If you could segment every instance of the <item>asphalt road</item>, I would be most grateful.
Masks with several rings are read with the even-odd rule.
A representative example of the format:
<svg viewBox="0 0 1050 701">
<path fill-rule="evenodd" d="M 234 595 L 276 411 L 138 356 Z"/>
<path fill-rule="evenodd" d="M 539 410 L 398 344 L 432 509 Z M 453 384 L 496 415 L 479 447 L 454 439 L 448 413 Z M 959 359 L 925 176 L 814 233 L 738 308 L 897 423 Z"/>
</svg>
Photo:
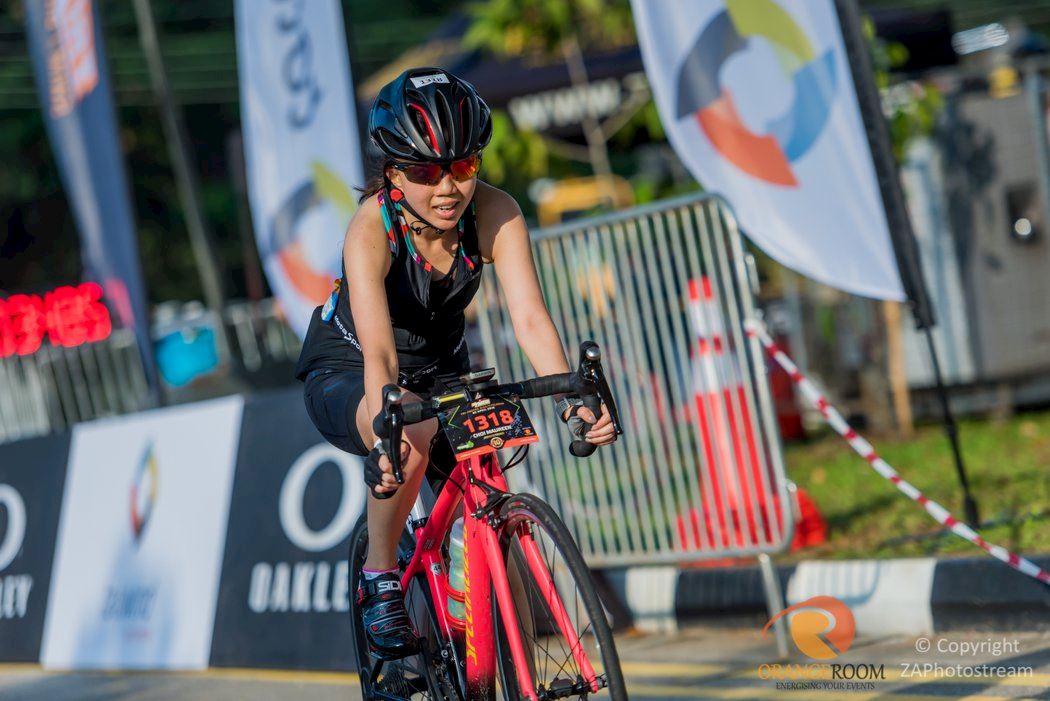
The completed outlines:
<svg viewBox="0 0 1050 701">
<path fill-rule="evenodd" d="M 921 639 L 857 640 L 849 651 L 832 662 L 839 668 L 814 663 L 796 652 L 787 661 L 778 661 L 773 641 L 760 638 L 758 631 L 699 627 L 672 634 L 619 636 L 618 642 L 633 701 L 681 699 L 846 699 L 857 701 L 876 699 L 941 701 L 964 698 L 971 701 L 998 699 L 1050 699 L 1050 635 L 981 632 L 940 634 Z M 342 701 L 361 698 L 354 674 L 260 670 L 211 670 L 199 673 L 48 673 L 35 666 L 0 665 L 0 699 L 7 701 Z"/>
</svg>

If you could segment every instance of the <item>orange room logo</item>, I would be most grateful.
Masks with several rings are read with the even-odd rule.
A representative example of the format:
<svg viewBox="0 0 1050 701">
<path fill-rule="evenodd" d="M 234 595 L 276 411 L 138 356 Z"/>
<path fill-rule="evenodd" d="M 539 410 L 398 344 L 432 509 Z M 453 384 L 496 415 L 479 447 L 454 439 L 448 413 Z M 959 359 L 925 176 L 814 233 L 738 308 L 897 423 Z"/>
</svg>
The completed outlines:
<svg viewBox="0 0 1050 701">
<path fill-rule="evenodd" d="M 762 633 L 764 637 L 779 618 L 786 617 L 792 639 L 799 650 L 808 657 L 819 660 L 831 660 L 846 652 L 851 646 L 855 636 L 855 620 L 848 606 L 837 598 L 829 596 L 816 596 L 784 609 L 772 617 L 764 627 Z"/>
</svg>

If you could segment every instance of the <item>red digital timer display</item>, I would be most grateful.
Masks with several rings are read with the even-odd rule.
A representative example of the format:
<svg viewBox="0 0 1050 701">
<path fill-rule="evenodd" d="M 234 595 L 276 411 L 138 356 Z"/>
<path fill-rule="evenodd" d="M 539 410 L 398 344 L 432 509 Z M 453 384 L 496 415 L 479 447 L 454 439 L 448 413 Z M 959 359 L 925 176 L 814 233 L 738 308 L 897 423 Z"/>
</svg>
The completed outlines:
<svg viewBox="0 0 1050 701">
<path fill-rule="evenodd" d="M 105 339 L 112 333 L 112 325 L 108 310 L 101 301 L 103 293 L 101 286 L 90 282 L 75 286 L 59 287 L 43 295 L 17 294 L 0 300 L 0 357 L 32 354 L 40 348 L 46 338 L 54 345 L 72 347 Z"/>
</svg>

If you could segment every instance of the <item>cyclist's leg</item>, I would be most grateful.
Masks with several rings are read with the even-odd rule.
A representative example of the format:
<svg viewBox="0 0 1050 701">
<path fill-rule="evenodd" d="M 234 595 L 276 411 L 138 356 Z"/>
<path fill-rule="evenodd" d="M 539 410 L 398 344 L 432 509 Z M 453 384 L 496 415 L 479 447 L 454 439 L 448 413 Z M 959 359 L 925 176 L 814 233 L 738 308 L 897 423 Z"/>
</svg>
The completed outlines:
<svg viewBox="0 0 1050 701">
<path fill-rule="evenodd" d="M 369 548 L 364 567 L 370 570 L 382 570 L 396 568 L 396 548 L 407 517 L 415 502 L 428 463 L 431 440 L 438 429 L 436 418 L 425 422 L 406 426 L 403 433 L 404 440 L 409 443 L 409 454 L 403 468 L 405 481 L 392 496 L 386 499 L 377 499 L 369 492 L 366 504 L 369 535 Z M 373 417 L 369 415 L 366 401 L 363 397 L 359 404 L 356 415 L 357 430 L 366 443 L 375 442 L 371 427 Z M 419 396 L 403 389 L 403 402 L 419 401 Z"/>
</svg>

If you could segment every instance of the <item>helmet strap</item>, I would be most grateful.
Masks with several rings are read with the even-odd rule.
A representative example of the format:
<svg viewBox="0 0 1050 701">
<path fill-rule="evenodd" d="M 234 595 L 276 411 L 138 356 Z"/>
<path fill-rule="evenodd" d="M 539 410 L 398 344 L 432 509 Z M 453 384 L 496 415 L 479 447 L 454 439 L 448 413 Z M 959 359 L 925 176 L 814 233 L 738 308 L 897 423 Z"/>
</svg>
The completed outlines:
<svg viewBox="0 0 1050 701">
<path fill-rule="evenodd" d="M 392 196 L 390 198 L 394 203 L 396 208 L 404 207 L 418 220 L 408 225 L 417 236 L 423 236 L 428 230 L 432 230 L 441 235 L 445 234 L 445 230 L 435 226 L 415 211 L 408 202 L 404 192 L 397 188 L 387 177 L 387 188 L 392 191 L 397 191 L 400 197 L 396 198 Z"/>
</svg>

